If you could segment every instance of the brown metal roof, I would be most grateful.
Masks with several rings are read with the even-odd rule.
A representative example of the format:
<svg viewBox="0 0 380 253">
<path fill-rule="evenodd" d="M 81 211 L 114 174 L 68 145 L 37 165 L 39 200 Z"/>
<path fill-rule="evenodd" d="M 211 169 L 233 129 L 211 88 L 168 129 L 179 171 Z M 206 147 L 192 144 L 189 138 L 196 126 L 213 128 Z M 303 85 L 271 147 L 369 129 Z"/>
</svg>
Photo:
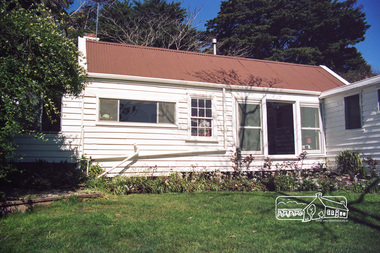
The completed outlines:
<svg viewBox="0 0 380 253">
<path fill-rule="evenodd" d="M 324 91 L 345 85 L 345 84 L 335 77 L 320 66 L 315 66 L 269 61 L 215 55 L 200 53 L 139 46 L 86 40 L 87 64 L 87 72 L 137 76 L 179 80 L 205 82 L 222 84 L 241 85 L 247 85 L 247 84 L 267 86 L 272 83 L 274 88 L 280 88 L 315 91 Z"/>
</svg>

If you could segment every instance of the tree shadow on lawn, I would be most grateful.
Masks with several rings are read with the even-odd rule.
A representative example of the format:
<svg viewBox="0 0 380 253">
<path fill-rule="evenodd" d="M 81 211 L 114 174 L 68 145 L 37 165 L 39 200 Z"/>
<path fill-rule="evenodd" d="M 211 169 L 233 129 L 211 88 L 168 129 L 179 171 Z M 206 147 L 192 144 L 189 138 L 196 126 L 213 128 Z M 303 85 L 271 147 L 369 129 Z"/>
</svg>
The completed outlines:
<svg viewBox="0 0 380 253">
<path fill-rule="evenodd" d="M 372 182 L 359 197 L 357 200 L 352 201 L 348 202 L 350 212 L 349 214 L 351 219 L 355 222 L 375 229 L 379 231 L 380 231 L 380 221 L 380 217 L 379 215 L 371 214 L 367 212 L 365 212 L 355 207 L 354 206 L 354 205 L 359 204 L 363 204 L 366 195 L 375 187 L 380 183 L 380 178 L 378 178 Z M 371 219 L 375 220 L 375 221 L 370 221 L 369 219 Z M 375 225 L 375 222 L 376 221 L 379 223 Z"/>
</svg>

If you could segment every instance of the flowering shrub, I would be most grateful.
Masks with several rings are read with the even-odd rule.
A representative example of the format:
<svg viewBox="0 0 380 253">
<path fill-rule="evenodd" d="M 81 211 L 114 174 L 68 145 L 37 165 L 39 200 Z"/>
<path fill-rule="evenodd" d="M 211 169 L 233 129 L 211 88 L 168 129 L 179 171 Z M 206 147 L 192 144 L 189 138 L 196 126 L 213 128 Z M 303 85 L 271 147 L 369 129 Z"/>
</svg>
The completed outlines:
<svg viewBox="0 0 380 253">
<path fill-rule="evenodd" d="M 234 172 L 222 172 L 218 170 L 211 172 L 198 172 L 195 166 L 193 172 L 181 173 L 173 173 L 169 176 L 162 176 L 156 177 L 153 172 L 149 177 L 126 177 L 120 176 L 105 180 L 105 189 L 114 194 L 150 193 L 187 192 L 220 191 L 297 191 L 318 191 L 325 192 L 339 190 L 345 190 L 357 192 L 376 192 L 380 191 L 379 180 L 378 176 L 370 180 L 362 179 L 352 182 L 350 174 L 338 174 L 328 169 L 325 164 L 319 164 L 311 169 L 302 169 L 303 161 L 307 155 L 305 151 L 299 155 L 297 161 L 285 162 L 278 164 L 273 164 L 269 158 L 265 160 L 262 171 L 252 171 L 242 170 L 245 166 L 248 170 L 249 164 L 254 160 L 253 156 L 242 157 L 238 150 L 231 159 L 233 163 Z M 373 168 L 376 162 L 368 159 Z M 155 173 L 158 167 L 153 167 Z"/>
</svg>

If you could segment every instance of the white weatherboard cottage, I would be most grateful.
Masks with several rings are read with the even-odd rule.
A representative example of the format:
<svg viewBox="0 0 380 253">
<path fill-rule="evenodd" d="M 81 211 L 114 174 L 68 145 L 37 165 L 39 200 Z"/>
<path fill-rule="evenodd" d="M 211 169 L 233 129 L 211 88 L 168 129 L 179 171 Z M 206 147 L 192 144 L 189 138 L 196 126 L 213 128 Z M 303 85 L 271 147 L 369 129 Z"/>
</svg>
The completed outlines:
<svg viewBox="0 0 380 253">
<path fill-rule="evenodd" d="M 337 119 L 344 126 L 344 113 L 332 103 L 343 103 L 340 93 L 362 94 L 359 101 L 362 105 L 365 92 L 358 91 L 368 86 L 352 90 L 346 81 L 324 66 L 311 66 L 213 55 L 102 42 L 87 38 L 79 38 L 79 48 L 85 56 L 79 60 L 87 70 L 89 83 L 80 98 L 64 97 L 62 101 L 61 131 L 48 134 L 49 141 L 42 142 L 23 135 L 17 138 L 24 162 L 39 159 L 75 162 L 83 155 L 96 160 L 107 170 L 109 177 L 121 173 L 128 175 L 154 175 L 179 171 L 219 170 L 224 171 L 232 170 L 231 159 L 237 149 L 242 149 L 242 155 L 254 154 L 255 159 L 249 170 L 261 170 L 265 158 L 270 157 L 273 162 L 296 161 L 298 155 L 305 150 L 308 154 L 303 166 L 309 167 L 333 158 L 340 148 L 351 148 L 337 145 Z M 370 129 L 362 114 L 361 130 L 352 130 L 361 135 Z M 367 151 L 377 145 L 375 138 L 367 150 L 364 144 L 362 149 Z M 374 93 L 379 87 L 371 85 Z M 341 130 L 348 135 L 351 130 Z M 370 102 L 375 102 L 375 97 L 371 98 Z M 321 121 L 324 114 L 326 122 Z"/>
</svg>

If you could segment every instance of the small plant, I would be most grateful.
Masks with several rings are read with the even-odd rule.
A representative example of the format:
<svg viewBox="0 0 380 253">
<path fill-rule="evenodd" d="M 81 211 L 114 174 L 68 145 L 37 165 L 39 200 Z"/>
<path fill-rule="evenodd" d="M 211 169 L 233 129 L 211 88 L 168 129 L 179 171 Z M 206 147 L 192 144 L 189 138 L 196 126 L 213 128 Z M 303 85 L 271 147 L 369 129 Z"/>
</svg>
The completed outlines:
<svg viewBox="0 0 380 253">
<path fill-rule="evenodd" d="M 365 169 L 359 154 L 355 152 L 347 150 L 343 150 L 345 151 L 340 152 L 336 158 L 337 167 L 340 173 L 343 174 L 349 174 L 350 178 L 351 182 L 352 181 L 356 178 L 362 178 L 366 176 Z"/>
<path fill-rule="evenodd" d="M 250 165 L 254 160 L 255 159 L 252 154 L 246 155 L 248 156 L 243 157 L 241 153 L 241 149 L 239 148 L 237 148 L 235 152 L 231 158 L 232 166 L 233 170 L 239 174 L 241 173 L 243 166 L 244 166 L 246 170 L 248 170 Z"/>
<path fill-rule="evenodd" d="M 368 156 L 362 160 L 367 164 L 367 168 L 370 175 L 370 178 L 373 178 L 378 176 L 376 172 L 376 167 L 378 163 L 377 160 L 373 159 L 371 156 Z"/>
<path fill-rule="evenodd" d="M 89 177 L 95 177 L 99 175 L 104 172 L 104 171 L 97 161 L 95 164 L 91 159 L 86 158 L 84 155 L 82 155 L 80 163 L 80 167 L 83 172 L 88 174 Z"/>
</svg>

